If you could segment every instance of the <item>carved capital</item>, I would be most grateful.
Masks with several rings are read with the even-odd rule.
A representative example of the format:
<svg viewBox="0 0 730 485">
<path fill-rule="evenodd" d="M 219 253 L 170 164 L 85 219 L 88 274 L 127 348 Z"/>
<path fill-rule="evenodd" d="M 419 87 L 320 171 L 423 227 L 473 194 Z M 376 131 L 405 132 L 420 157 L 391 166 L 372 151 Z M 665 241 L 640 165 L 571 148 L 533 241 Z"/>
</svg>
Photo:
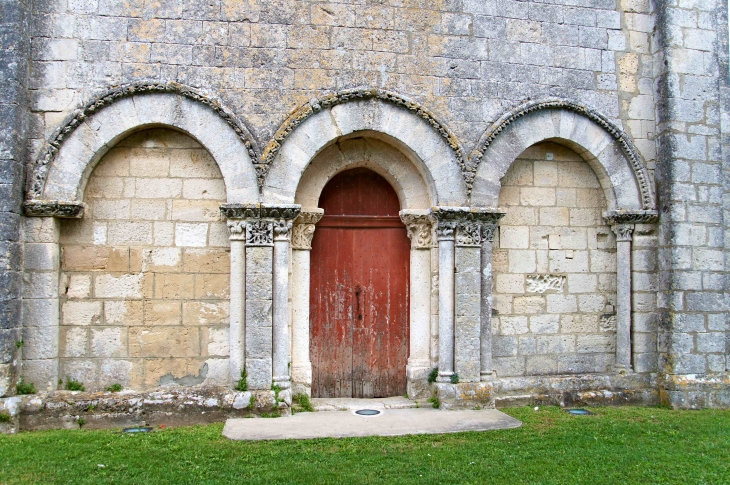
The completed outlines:
<svg viewBox="0 0 730 485">
<path fill-rule="evenodd" d="M 418 214 L 401 211 L 400 217 L 402 221 L 406 226 L 408 235 L 411 241 L 411 247 L 414 249 L 430 249 L 433 245 L 432 219 L 427 214 Z"/>
<path fill-rule="evenodd" d="M 246 223 L 244 220 L 236 219 L 229 219 L 227 222 L 230 240 L 236 240 L 245 241 L 246 237 Z"/>
<path fill-rule="evenodd" d="M 274 222 L 266 220 L 255 220 L 246 224 L 246 242 L 247 246 L 273 246 L 273 228 Z"/>
<path fill-rule="evenodd" d="M 456 238 L 456 245 L 466 247 L 479 247 L 481 244 L 481 224 L 473 221 L 469 221 L 465 222 L 460 222 L 457 227 Z"/>
<path fill-rule="evenodd" d="M 278 221 L 274 221 L 273 223 L 274 241 L 288 241 L 293 224 L 291 220 L 280 220 Z"/>
<path fill-rule="evenodd" d="M 315 224 L 322 218 L 324 211 L 320 209 L 316 211 L 302 211 L 296 219 L 295 219 L 292 231 L 292 248 L 299 250 L 312 250 L 311 245 L 315 229 Z"/>
<path fill-rule="evenodd" d="M 29 200 L 23 204 L 25 215 L 29 217 L 46 217 L 69 218 L 82 218 L 86 205 L 81 202 L 52 200 Z"/>
<path fill-rule="evenodd" d="M 498 227 L 497 222 L 485 222 L 481 225 L 482 239 L 482 243 L 486 242 L 493 243 L 495 233 Z"/>
<path fill-rule="evenodd" d="M 612 229 L 616 236 L 617 241 L 632 241 L 632 235 L 634 228 L 634 224 L 613 224 Z"/>
<path fill-rule="evenodd" d="M 479 246 L 485 239 L 491 241 L 498 222 L 505 214 L 503 210 L 495 208 L 447 207 L 432 207 L 429 215 L 437 222 L 437 232 L 439 239 L 447 239 L 456 238 L 456 244 L 462 246 Z"/>
</svg>

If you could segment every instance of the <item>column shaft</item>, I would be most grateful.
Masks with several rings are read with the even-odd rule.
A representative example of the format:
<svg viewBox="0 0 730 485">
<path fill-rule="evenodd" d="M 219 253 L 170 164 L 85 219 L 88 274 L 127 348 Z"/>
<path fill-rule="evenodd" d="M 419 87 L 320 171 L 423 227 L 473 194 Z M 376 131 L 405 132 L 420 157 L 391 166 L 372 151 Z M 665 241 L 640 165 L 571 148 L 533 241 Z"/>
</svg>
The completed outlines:
<svg viewBox="0 0 730 485">
<path fill-rule="evenodd" d="M 309 353 L 309 313 L 310 291 L 310 250 L 294 249 L 292 253 L 292 355 L 292 380 L 295 386 L 299 385 L 306 389 L 311 388 L 312 370 Z"/>
<path fill-rule="evenodd" d="M 275 238 L 273 260 L 273 342 L 273 380 L 275 384 L 283 388 L 288 388 L 290 384 L 289 369 L 289 310 L 288 299 L 289 295 L 288 284 L 289 260 L 289 243 L 288 238 L 284 237 Z"/>
<path fill-rule="evenodd" d="M 617 308 L 616 331 L 616 368 L 619 370 L 631 371 L 631 279 L 631 231 L 626 229 L 622 235 L 619 228 L 617 231 L 617 298 L 616 302 Z"/>
<path fill-rule="evenodd" d="M 455 246 L 453 238 L 439 238 L 438 244 L 439 248 L 439 366 L 438 381 L 443 382 L 448 382 L 454 372 L 454 268 Z"/>
<path fill-rule="evenodd" d="M 234 387 L 241 377 L 245 362 L 245 244 L 245 240 L 231 240 L 231 261 L 230 284 L 230 364 L 231 381 Z"/>
<path fill-rule="evenodd" d="M 412 248 L 410 254 L 410 270 L 411 274 L 410 283 L 410 352 L 408 362 L 409 368 L 427 368 L 429 364 L 429 347 L 430 299 L 430 248 Z"/>
</svg>

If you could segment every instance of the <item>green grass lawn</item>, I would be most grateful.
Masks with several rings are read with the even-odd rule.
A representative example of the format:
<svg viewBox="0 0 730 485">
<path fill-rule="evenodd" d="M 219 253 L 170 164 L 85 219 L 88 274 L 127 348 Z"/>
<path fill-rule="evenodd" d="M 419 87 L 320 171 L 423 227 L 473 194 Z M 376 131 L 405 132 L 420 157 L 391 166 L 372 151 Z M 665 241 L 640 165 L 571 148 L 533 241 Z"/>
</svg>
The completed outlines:
<svg viewBox="0 0 730 485">
<path fill-rule="evenodd" d="M 675 411 L 662 408 L 593 408 L 594 416 L 572 416 L 556 408 L 508 408 L 507 413 L 523 421 L 523 427 L 511 430 L 386 438 L 324 439 L 300 441 L 232 442 L 221 436 L 222 424 L 161 430 L 149 434 L 125 435 L 116 430 L 28 432 L 13 436 L 0 436 L 0 484 L 38 483 L 101 484 L 198 484 L 213 483 L 236 484 L 351 484 L 364 483 L 492 484 L 549 483 L 572 484 L 730 484 L 730 410 Z"/>
</svg>

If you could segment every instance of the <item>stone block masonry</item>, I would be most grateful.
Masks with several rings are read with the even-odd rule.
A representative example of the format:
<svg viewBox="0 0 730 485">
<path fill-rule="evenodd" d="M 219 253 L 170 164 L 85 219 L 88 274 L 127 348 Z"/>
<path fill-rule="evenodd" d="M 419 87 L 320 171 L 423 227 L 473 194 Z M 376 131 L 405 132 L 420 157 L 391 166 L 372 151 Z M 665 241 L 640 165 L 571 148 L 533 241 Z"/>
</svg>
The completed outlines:
<svg viewBox="0 0 730 485">
<path fill-rule="evenodd" d="M 0 93 L 0 397 L 12 391 L 19 368 L 20 344 L 23 339 L 21 331 L 22 253 L 21 230 L 21 207 L 23 196 L 22 191 L 27 153 L 25 141 L 28 135 L 29 111 L 28 80 L 29 65 L 31 9 L 30 2 L 3 0 L 0 4 L 0 73 L 3 87 Z"/>
<path fill-rule="evenodd" d="M 616 241 L 601 215 L 607 206 L 600 185 L 590 166 L 574 152 L 561 145 L 542 143 L 532 147 L 520 155 L 502 180 L 499 204 L 508 213 L 500 222 L 498 242 L 494 244 L 492 267 L 494 278 L 493 359 L 498 376 L 512 376 L 602 373 L 613 371 L 616 336 Z"/>
<path fill-rule="evenodd" d="M 93 392 L 115 383 L 145 393 L 162 386 L 222 386 L 230 390 L 246 365 L 251 390 L 270 392 L 271 383 L 309 392 L 307 245 L 290 238 L 297 210 L 314 215 L 322 188 L 335 174 L 356 166 L 372 168 L 394 186 L 411 231 L 416 216 L 438 214 L 411 253 L 409 393 L 443 393 L 445 406 L 472 399 L 482 405 L 528 402 L 663 402 L 678 407 L 727 406 L 730 336 L 727 301 L 730 238 L 729 57 L 727 4 L 722 0 L 599 0 L 545 3 L 535 0 L 359 1 L 109 1 L 37 2 L 0 0 L 0 396 L 11 395 L 21 375 L 44 394 L 68 376 L 81 381 Z M 440 374 L 433 389 L 425 377 L 436 366 Z"/>
<path fill-rule="evenodd" d="M 134 134 L 118 144 L 102 158 L 89 179 L 85 192 L 86 216 L 81 220 L 61 222 L 61 272 L 59 353 L 61 378 L 71 377 L 82 382 L 90 389 L 102 389 L 114 383 L 140 390 L 155 388 L 164 384 L 228 384 L 229 324 L 229 279 L 230 263 L 228 234 L 218 208 L 225 199 L 225 189 L 218 167 L 205 149 L 186 135 L 163 129 L 151 129 Z M 26 244 L 35 258 L 26 260 L 26 271 L 43 269 L 47 244 Z M 51 219 L 29 219 L 38 223 Z M 37 343 L 29 332 L 29 342 Z"/>
</svg>

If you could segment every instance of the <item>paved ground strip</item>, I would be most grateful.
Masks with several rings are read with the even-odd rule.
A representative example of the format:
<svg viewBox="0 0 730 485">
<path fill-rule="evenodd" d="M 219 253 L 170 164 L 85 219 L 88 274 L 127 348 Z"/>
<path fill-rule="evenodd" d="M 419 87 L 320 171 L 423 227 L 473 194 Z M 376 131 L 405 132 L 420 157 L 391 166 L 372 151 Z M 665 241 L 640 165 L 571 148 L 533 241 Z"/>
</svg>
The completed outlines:
<svg viewBox="0 0 730 485">
<path fill-rule="evenodd" d="M 424 408 L 410 409 L 388 409 L 376 406 L 366 406 L 359 409 L 377 409 L 381 413 L 375 416 L 362 416 L 355 414 L 356 409 L 340 411 L 300 413 L 288 418 L 271 419 L 251 418 L 228 419 L 223 431 L 223 435 L 233 440 L 253 440 L 306 439 L 334 437 L 396 436 L 418 434 L 435 434 L 517 428 L 523 423 L 497 410 L 459 410 L 450 411 Z"/>
</svg>

